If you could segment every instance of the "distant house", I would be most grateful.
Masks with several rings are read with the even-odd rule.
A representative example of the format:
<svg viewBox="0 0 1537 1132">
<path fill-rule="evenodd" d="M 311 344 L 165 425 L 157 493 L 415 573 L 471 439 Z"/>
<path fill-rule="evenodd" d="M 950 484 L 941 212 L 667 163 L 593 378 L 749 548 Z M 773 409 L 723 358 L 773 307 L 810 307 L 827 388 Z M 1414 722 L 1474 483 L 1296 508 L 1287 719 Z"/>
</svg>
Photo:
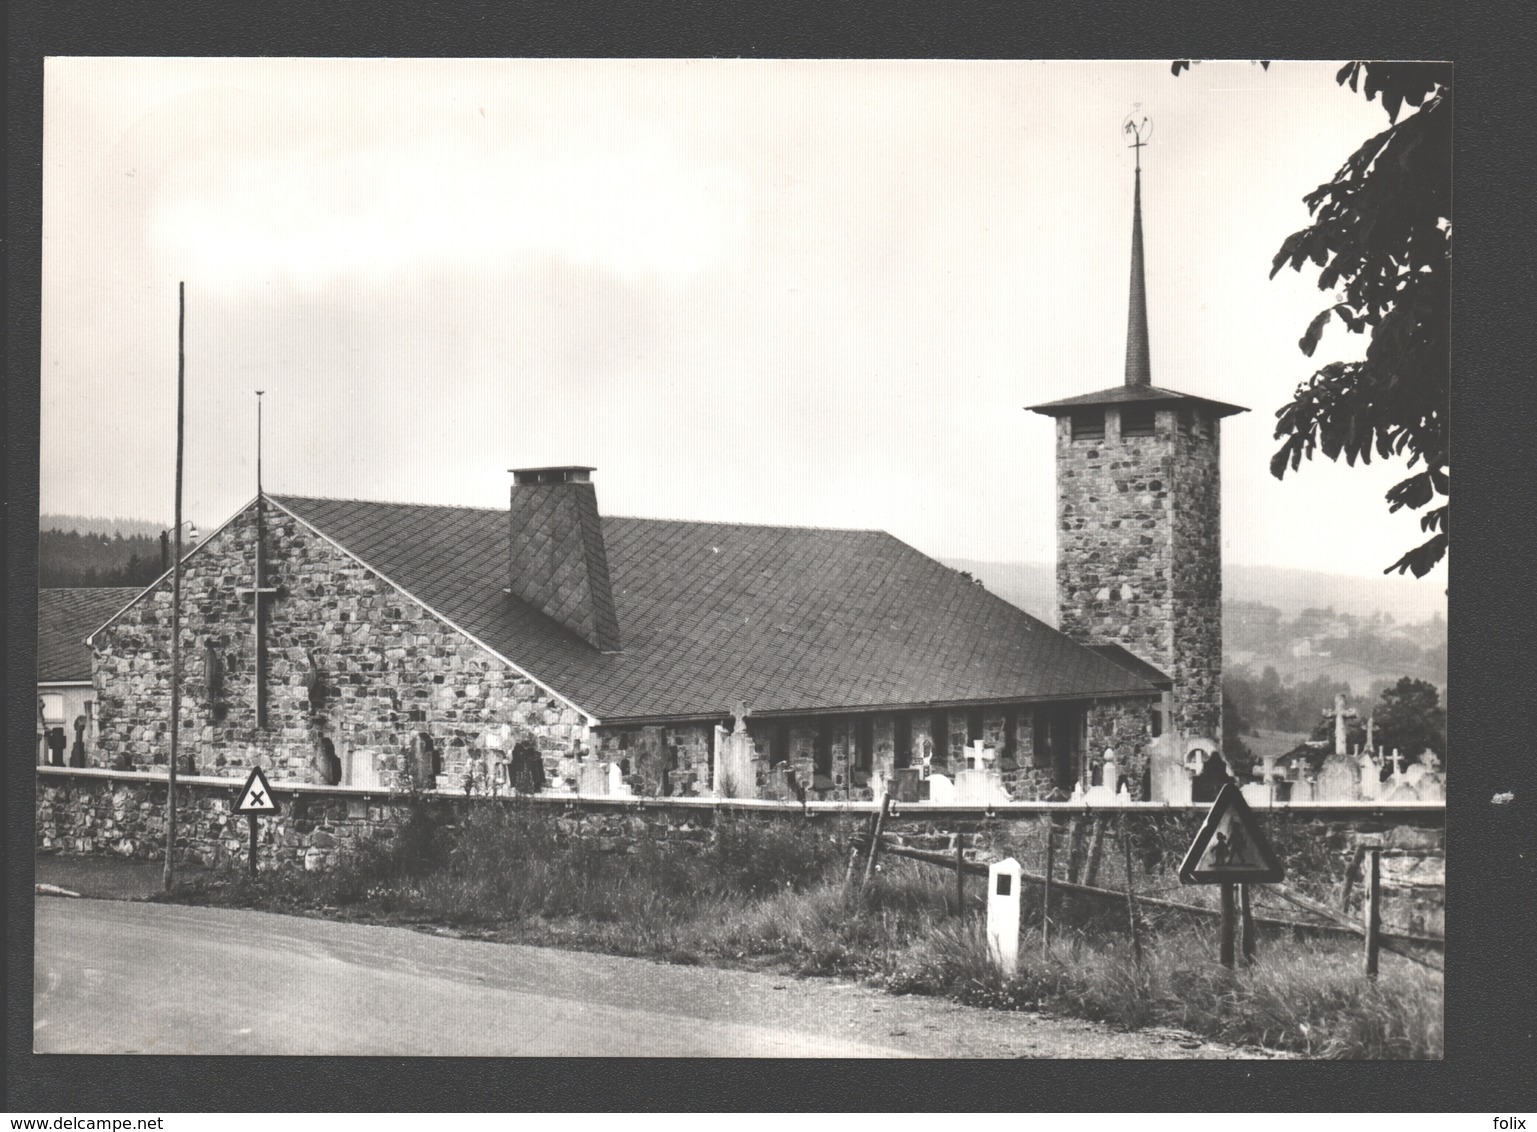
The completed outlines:
<svg viewBox="0 0 1537 1132">
<path fill-rule="evenodd" d="M 97 739 L 97 705 L 92 679 L 91 651 L 85 639 L 92 630 L 139 595 L 138 588 L 81 588 L 73 589 L 43 589 L 38 592 L 37 761 L 41 764 L 50 760 L 47 732 L 59 728 L 68 746 L 64 748 L 62 761 L 67 763 L 75 737 L 74 721 L 84 719 L 83 740 L 89 753 L 95 750 Z"/>
</svg>

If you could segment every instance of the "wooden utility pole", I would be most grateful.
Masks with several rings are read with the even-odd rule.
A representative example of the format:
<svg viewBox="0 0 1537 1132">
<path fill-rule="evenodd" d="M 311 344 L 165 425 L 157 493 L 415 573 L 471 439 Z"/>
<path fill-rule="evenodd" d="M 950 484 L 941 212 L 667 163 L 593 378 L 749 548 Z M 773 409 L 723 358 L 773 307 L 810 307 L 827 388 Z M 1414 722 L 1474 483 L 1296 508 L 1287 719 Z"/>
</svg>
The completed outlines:
<svg viewBox="0 0 1537 1132">
<path fill-rule="evenodd" d="M 1379 946 L 1379 933 L 1381 924 L 1380 895 L 1380 849 L 1373 848 L 1368 852 L 1365 867 L 1364 905 L 1365 925 L 1365 969 L 1368 977 L 1376 979 L 1378 972 Z"/>
<path fill-rule="evenodd" d="M 176 791 L 179 750 L 181 670 L 180 657 L 180 611 L 182 543 L 182 500 L 184 433 L 184 371 L 185 281 L 179 283 L 178 300 L 178 349 L 174 523 L 172 565 L 171 678 L 169 775 L 166 808 L 167 827 L 163 879 L 164 891 L 171 892 L 174 881 L 174 852 L 177 832 Z"/>
</svg>

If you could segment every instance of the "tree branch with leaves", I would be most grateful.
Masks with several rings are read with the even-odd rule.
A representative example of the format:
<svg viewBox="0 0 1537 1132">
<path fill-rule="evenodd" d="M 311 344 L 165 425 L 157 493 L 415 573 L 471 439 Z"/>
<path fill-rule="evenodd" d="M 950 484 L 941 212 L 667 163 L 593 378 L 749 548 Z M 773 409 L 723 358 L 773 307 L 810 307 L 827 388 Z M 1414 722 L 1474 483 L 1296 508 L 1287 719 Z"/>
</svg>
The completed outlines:
<svg viewBox="0 0 1537 1132">
<path fill-rule="evenodd" d="M 1334 299 L 1308 325 L 1298 345 L 1306 357 L 1314 354 L 1326 326 L 1336 319 L 1351 333 L 1369 335 L 1364 361 L 1330 362 L 1297 387 L 1291 402 L 1278 410 L 1275 437 L 1282 442 L 1269 467 L 1278 479 L 1318 453 L 1350 464 L 1403 456 L 1413 472 L 1385 493 L 1390 512 L 1420 509 L 1441 500 L 1421 516 L 1421 530 L 1430 537 L 1383 570 L 1424 576 L 1447 554 L 1449 533 L 1449 459 L 1448 442 L 1452 68 L 1450 64 L 1350 62 L 1338 72 L 1337 81 L 1373 101 L 1380 95 L 1391 125 L 1359 147 L 1331 179 L 1304 197 L 1313 223 L 1285 239 L 1271 266 L 1272 279 L 1284 266 L 1318 268 L 1318 285 Z M 1190 65 L 1187 60 L 1172 65 L 1175 76 Z M 1416 110 L 1399 121 L 1405 105 Z"/>
</svg>

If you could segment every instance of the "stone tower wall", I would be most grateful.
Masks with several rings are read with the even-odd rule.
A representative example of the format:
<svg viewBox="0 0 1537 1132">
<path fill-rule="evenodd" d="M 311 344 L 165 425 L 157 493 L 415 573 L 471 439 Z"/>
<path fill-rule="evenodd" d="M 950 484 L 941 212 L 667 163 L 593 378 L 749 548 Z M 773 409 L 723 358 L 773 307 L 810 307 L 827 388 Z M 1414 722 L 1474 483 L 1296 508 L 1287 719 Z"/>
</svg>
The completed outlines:
<svg viewBox="0 0 1537 1132">
<path fill-rule="evenodd" d="M 1174 530 L 1172 568 L 1175 655 L 1170 675 L 1175 679 L 1175 729 L 1221 741 L 1222 581 L 1220 462 L 1220 421 L 1208 412 L 1194 411 L 1190 429 L 1181 432 L 1174 412 L 1158 414 L 1173 418 L 1177 493 L 1173 500 Z"/>
<path fill-rule="evenodd" d="M 1117 643 L 1168 673 L 1175 680 L 1175 728 L 1214 738 L 1221 738 L 1221 561 L 1218 421 L 1208 412 L 1195 411 L 1189 427 L 1182 427 L 1177 409 L 1158 409 L 1154 436 L 1122 437 L 1119 408 L 1106 406 L 1104 439 L 1073 439 L 1070 418 L 1057 418 L 1058 619 L 1063 632 L 1084 643 Z"/>
</svg>

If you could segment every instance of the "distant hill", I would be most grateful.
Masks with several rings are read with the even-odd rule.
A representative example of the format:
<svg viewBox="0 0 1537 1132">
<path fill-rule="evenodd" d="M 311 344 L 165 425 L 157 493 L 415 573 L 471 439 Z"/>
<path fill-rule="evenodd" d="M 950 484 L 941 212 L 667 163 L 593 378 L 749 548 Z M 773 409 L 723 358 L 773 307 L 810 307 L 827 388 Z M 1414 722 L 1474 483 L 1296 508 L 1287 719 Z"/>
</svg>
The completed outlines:
<svg viewBox="0 0 1537 1132">
<path fill-rule="evenodd" d="M 1446 597 L 1444 584 L 1396 576 L 1357 576 L 1263 566 L 1224 565 L 1224 602 L 1259 602 L 1280 610 L 1284 618 L 1293 619 L 1305 608 L 1334 608 L 1336 612 L 1365 617 L 1378 612 L 1389 614 L 1399 623 L 1427 622 L 1438 612 L 1445 617 Z M 948 558 L 945 564 L 972 574 L 990 591 L 1048 623 L 1055 624 L 1055 570 L 1052 564 L 1035 562 L 990 562 Z"/>
</svg>

